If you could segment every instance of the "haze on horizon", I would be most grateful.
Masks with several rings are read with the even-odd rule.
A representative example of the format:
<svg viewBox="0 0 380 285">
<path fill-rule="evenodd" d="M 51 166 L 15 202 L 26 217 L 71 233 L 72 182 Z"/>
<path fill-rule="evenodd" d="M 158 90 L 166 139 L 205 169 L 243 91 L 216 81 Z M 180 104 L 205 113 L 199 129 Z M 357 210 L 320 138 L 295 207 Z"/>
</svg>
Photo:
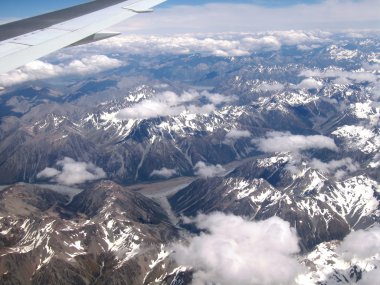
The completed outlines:
<svg viewBox="0 0 380 285">
<path fill-rule="evenodd" d="M 144 34 L 210 33 L 233 32 L 253 32 L 294 29 L 299 30 L 327 30 L 331 31 L 344 30 L 380 30 L 380 0 L 312 0 L 308 1 L 302 0 L 240 0 L 236 1 L 226 0 L 209 0 L 203 1 L 197 0 L 193 1 L 187 0 L 170 0 L 158 7 L 156 13 L 145 15 L 140 15 L 115 27 L 114 30 L 121 31 L 125 33 Z M 2 2 L 0 21 L 22 18 L 86 2 L 82 0 L 73 0 L 48 2 L 41 0 L 33 1 L 33 6 L 28 0 L 20 0 L 15 5 L 13 1 L 6 0 Z"/>
</svg>

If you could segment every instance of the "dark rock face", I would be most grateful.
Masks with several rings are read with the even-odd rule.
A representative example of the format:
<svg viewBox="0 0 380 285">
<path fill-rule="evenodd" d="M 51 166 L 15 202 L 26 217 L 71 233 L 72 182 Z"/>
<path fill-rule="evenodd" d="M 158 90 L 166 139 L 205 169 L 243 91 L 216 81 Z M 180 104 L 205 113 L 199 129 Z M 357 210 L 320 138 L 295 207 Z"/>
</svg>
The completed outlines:
<svg viewBox="0 0 380 285">
<path fill-rule="evenodd" d="M 372 223 L 380 221 L 375 209 L 366 217 L 362 217 L 358 220 L 351 215 L 355 212 L 360 213 L 366 212 L 366 205 L 360 204 L 347 205 L 347 201 L 340 198 L 338 193 L 343 193 L 348 186 L 337 183 L 332 183 L 315 170 L 306 170 L 301 176 L 292 178 L 291 174 L 286 167 L 287 163 L 283 157 L 271 157 L 272 164 L 268 165 L 263 162 L 269 158 L 252 159 L 239 167 L 225 177 L 221 177 L 197 180 L 168 199 L 174 211 L 179 215 L 194 216 L 201 212 L 206 214 L 215 211 L 219 211 L 247 217 L 251 220 L 264 220 L 274 216 L 277 216 L 289 222 L 291 226 L 295 228 L 300 238 L 301 247 L 307 252 L 317 245 L 322 242 L 344 238 L 349 232 L 351 228 L 357 228 L 365 227 L 370 219 Z M 375 198 L 377 191 L 369 186 L 368 190 Z"/>
<path fill-rule="evenodd" d="M 141 195 L 127 191 L 122 187 L 110 181 L 105 181 L 93 185 L 79 194 L 68 204 L 68 197 L 49 190 L 26 184 L 13 186 L 1 192 L 0 201 L 3 205 L 0 222 L 2 231 L 0 235 L 1 244 L 0 271 L 8 274 L 2 274 L 2 284 L 83 284 L 121 284 L 121 280 L 130 284 L 142 284 L 152 259 L 160 250 L 161 245 L 176 238 L 178 232 L 170 223 L 164 211 L 153 201 Z"/>
</svg>

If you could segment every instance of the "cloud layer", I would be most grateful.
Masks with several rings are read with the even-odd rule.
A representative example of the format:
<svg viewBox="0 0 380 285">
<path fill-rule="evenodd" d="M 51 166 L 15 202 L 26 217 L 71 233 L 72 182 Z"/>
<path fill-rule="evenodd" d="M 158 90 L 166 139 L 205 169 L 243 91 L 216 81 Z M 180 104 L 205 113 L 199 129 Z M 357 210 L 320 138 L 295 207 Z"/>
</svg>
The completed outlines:
<svg viewBox="0 0 380 285">
<path fill-rule="evenodd" d="M 30 63 L 19 69 L 0 75 L 0 86 L 9 86 L 28 81 L 64 77 L 82 76 L 103 71 L 108 69 L 117 68 L 127 63 L 107 55 L 118 53 L 118 57 L 127 58 L 132 55 L 190 54 L 197 53 L 225 57 L 244 56 L 263 51 L 275 51 L 280 49 L 285 45 L 291 45 L 296 47 L 300 50 L 308 50 L 316 48 L 331 42 L 339 40 L 330 32 L 291 30 L 287 31 L 252 33 L 230 33 L 163 35 L 128 35 L 117 37 L 91 44 L 62 50 L 46 58 L 50 63 L 38 60 Z M 369 81 L 374 82 L 377 77 L 370 72 L 361 71 L 353 72 L 339 70 L 328 69 L 324 70 L 304 70 L 299 76 L 306 77 L 298 87 L 303 88 L 319 88 L 320 82 L 312 77 L 327 78 L 335 78 L 336 82 L 344 83 Z M 274 82 L 270 83 L 265 82 L 257 87 L 259 91 L 279 91 L 284 87 L 281 83 Z M 209 102 L 213 104 L 224 102 L 225 98 L 220 94 L 210 94 Z M 367 70 L 375 69 L 376 65 L 368 65 L 363 67 Z M 206 64 L 201 64 L 197 67 L 201 70 L 209 68 Z M 234 96 L 228 99 L 233 100 Z"/>
<path fill-rule="evenodd" d="M 162 168 L 158 170 L 154 170 L 151 174 L 150 176 L 153 177 L 170 178 L 176 175 L 177 173 L 178 172 L 174 169 L 169 169 L 165 167 Z"/>
<path fill-rule="evenodd" d="M 103 169 L 100 168 L 91 163 L 82 162 L 78 162 L 71 158 L 66 157 L 56 163 L 57 168 L 46 168 L 37 174 L 37 179 L 50 179 L 60 184 L 67 185 L 71 185 L 80 184 L 85 182 L 90 181 L 106 178 L 106 174 Z"/>
<path fill-rule="evenodd" d="M 226 134 L 225 138 L 224 143 L 230 144 L 241 138 L 247 138 L 251 137 L 252 134 L 248 131 L 246 130 L 232 129 Z"/>
<path fill-rule="evenodd" d="M 308 136 L 302 135 L 294 135 L 288 132 L 268 132 L 264 138 L 257 139 L 253 139 L 252 142 L 256 145 L 259 150 L 267 153 L 276 152 L 297 152 L 310 149 L 329 149 L 335 151 L 338 149 L 333 139 L 322 135 L 312 135 Z"/>
<path fill-rule="evenodd" d="M 377 255 L 380 259 L 380 225 L 377 225 L 367 230 L 360 230 L 352 232 L 345 238 L 340 246 L 340 251 L 348 258 L 358 258 L 362 259 L 371 257 Z"/>
<path fill-rule="evenodd" d="M 188 266 L 195 269 L 193 284 L 197 285 L 210 284 L 218 284 L 225 285 L 234 284 L 247 285 L 294 284 L 294 279 L 300 271 L 300 267 L 293 255 L 299 251 L 298 240 L 294 230 L 290 228 L 290 224 L 274 216 L 266 221 L 256 222 L 250 222 L 240 217 L 221 213 L 214 213 L 209 215 L 199 215 L 194 220 L 198 228 L 207 230 L 198 236 L 191 237 L 186 245 L 180 244 L 174 245 L 174 259 L 181 265 Z"/>
<path fill-rule="evenodd" d="M 293 45 L 304 48 L 307 47 L 311 49 L 318 46 L 322 43 L 330 41 L 331 34 L 326 32 L 286 31 L 280 31 L 278 32 L 252 33 L 235 33 L 195 34 L 167 35 L 127 35 L 113 38 L 96 43 L 92 46 L 105 52 L 118 48 L 119 50 L 123 47 L 127 47 L 128 54 L 151 54 L 155 55 L 160 54 L 183 54 L 198 53 L 207 55 L 222 56 L 243 56 L 260 51 L 274 51 L 278 50 L 284 45 Z"/>
<path fill-rule="evenodd" d="M 364 272 L 363 277 L 358 283 L 360 285 L 371 285 L 379 283 L 380 273 L 380 225 L 376 223 L 376 225 L 369 229 L 365 230 L 358 230 L 350 233 L 343 241 L 337 251 L 342 254 L 346 260 L 366 260 L 364 270 L 368 270 L 370 272 Z"/>
<path fill-rule="evenodd" d="M 374 74 L 370 72 L 364 71 L 347 71 L 335 69 L 327 69 L 323 70 L 305 70 L 300 73 L 300 76 L 310 77 L 327 78 L 334 78 L 336 83 L 345 84 L 353 82 L 356 83 L 360 83 L 369 82 L 373 83 L 377 81 L 378 77 Z M 307 80 L 313 80 L 317 82 L 314 78 L 304 79 Z"/>
<path fill-rule="evenodd" d="M 197 175 L 203 177 L 203 178 L 212 177 L 223 175 L 226 171 L 220 164 L 214 165 L 208 165 L 204 162 L 200 161 L 196 163 L 196 164 L 194 167 L 194 171 L 195 175 Z"/>
<path fill-rule="evenodd" d="M 122 62 L 116 59 L 111 58 L 105 55 L 93 55 L 74 60 L 67 63 L 55 64 L 48 63 L 38 60 L 31 62 L 20 68 L 4 74 L 0 74 L 0 86 L 9 86 L 33 80 L 38 80 L 57 77 L 85 75 L 100 72 L 104 70 L 115 68 L 121 66 Z"/>
<path fill-rule="evenodd" d="M 334 174 L 337 179 L 341 179 L 343 177 L 348 173 L 356 172 L 359 168 L 360 170 L 360 165 L 356 162 L 354 161 L 350 158 L 346 158 L 339 160 L 332 160 L 326 163 L 314 158 L 314 159 L 311 160 L 310 165 L 312 168 L 320 170 L 327 173 Z"/>
<path fill-rule="evenodd" d="M 155 95 L 150 99 L 142 101 L 130 107 L 122 109 L 117 113 L 117 117 L 122 120 L 137 119 L 146 119 L 164 116 L 174 116 L 179 115 L 184 112 L 187 112 L 193 114 L 206 114 L 216 110 L 216 105 L 234 100 L 234 97 L 229 97 L 218 94 L 212 94 L 207 91 L 199 92 L 195 90 L 190 90 L 179 95 L 170 91 L 163 92 Z M 202 104 L 200 101 L 203 98 L 211 103 Z"/>
<path fill-rule="evenodd" d="M 303 89 L 320 89 L 323 85 L 323 83 L 314 79 L 315 78 L 307 78 L 303 80 L 297 85 L 298 88 Z"/>
</svg>

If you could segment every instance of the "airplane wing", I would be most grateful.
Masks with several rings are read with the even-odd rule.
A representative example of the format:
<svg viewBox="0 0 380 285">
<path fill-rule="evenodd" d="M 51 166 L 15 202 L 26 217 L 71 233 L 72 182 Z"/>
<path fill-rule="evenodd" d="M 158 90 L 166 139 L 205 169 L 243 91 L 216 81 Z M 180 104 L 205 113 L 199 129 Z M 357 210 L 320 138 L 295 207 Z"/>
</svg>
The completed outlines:
<svg viewBox="0 0 380 285">
<path fill-rule="evenodd" d="M 129 18 L 137 14 L 151 12 L 151 8 L 167 0 L 97 0 L 83 4 L 57 11 L 13 22 L 0 25 L 0 74 L 9 71 L 64 47 L 91 42 L 117 35 L 120 33 L 106 32 L 105 29 Z"/>
</svg>

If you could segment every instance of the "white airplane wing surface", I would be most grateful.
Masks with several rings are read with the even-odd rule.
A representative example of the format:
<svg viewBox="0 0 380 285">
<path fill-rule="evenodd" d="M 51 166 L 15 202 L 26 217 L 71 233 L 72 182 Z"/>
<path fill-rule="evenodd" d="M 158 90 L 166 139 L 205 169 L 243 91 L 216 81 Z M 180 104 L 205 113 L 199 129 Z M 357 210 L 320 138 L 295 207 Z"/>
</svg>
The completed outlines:
<svg viewBox="0 0 380 285">
<path fill-rule="evenodd" d="M 129 18 L 137 14 L 151 12 L 151 8 L 167 0 L 97 0 L 83 4 L 57 11 L 21 20 L 0 25 L 0 73 L 4 73 L 57 50 L 68 46 L 87 43 L 106 38 L 119 34 L 120 33 L 105 32 L 105 29 Z"/>
</svg>

